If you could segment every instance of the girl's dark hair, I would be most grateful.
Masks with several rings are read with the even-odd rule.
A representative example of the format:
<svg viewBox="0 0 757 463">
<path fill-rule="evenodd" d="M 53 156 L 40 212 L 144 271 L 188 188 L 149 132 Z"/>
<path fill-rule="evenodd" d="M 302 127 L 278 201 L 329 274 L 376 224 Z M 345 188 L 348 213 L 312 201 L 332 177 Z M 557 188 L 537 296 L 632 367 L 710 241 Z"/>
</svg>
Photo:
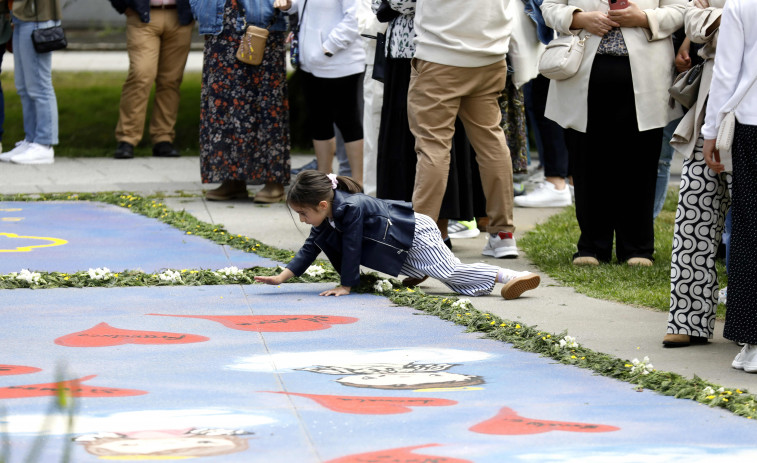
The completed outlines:
<svg viewBox="0 0 757 463">
<path fill-rule="evenodd" d="M 291 185 L 287 194 L 287 204 L 294 204 L 302 206 L 314 208 L 322 201 L 331 201 L 333 197 L 333 188 L 332 181 L 327 176 L 327 174 L 314 170 L 305 170 L 299 173 Z M 363 193 L 362 186 L 350 177 L 344 176 L 337 176 L 337 189 L 351 193 Z"/>
</svg>

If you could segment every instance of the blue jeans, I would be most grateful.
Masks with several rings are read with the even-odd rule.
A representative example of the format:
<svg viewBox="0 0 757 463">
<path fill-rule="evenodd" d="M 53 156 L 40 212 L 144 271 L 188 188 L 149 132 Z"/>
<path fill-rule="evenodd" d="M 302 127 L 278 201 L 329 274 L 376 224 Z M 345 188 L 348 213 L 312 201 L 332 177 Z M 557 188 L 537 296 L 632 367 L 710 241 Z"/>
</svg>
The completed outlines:
<svg viewBox="0 0 757 463">
<path fill-rule="evenodd" d="M 681 120 L 681 117 L 670 122 L 663 130 L 663 139 L 658 164 L 657 179 L 655 193 L 655 200 L 654 204 L 653 217 L 656 218 L 662 210 L 666 197 L 670 175 L 670 167 L 674 151 L 670 144 L 672 136 Z"/>
<path fill-rule="evenodd" d="M 34 49 L 31 37 L 33 29 L 49 27 L 60 24 L 60 21 L 27 22 L 18 20 L 15 16 L 12 20 L 14 25 L 13 36 L 14 73 L 16 89 L 22 103 L 23 121 L 25 136 L 25 140 L 44 145 L 56 145 L 58 141 L 58 112 L 56 96 L 53 88 L 51 71 L 52 67 L 52 52 L 38 53 Z"/>
</svg>

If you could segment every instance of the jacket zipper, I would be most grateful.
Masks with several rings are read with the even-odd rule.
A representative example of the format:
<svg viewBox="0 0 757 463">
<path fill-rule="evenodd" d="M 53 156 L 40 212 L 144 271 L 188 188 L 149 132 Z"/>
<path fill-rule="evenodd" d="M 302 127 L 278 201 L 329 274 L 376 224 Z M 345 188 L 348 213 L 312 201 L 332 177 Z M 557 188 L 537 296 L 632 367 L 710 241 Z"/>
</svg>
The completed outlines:
<svg viewBox="0 0 757 463">
<path fill-rule="evenodd" d="M 383 237 L 384 240 L 386 240 L 386 237 L 388 233 L 389 228 L 392 224 L 391 219 L 387 218 L 387 223 Z"/>
<path fill-rule="evenodd" d="M 401 254 L 402 252 L 406 252 L 405 250 L 396 247 L 386 243 L 382 241 L 367 237 L 364 238 L 392 248 L 397 250 L 397 254 Z"/>
</svg>

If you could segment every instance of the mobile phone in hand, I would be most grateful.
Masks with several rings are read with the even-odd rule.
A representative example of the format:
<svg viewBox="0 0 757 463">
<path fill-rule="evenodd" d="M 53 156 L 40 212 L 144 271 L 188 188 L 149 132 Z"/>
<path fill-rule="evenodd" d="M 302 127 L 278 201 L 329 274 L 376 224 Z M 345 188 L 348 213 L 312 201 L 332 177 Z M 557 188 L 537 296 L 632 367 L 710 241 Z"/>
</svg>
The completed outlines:
<svg viewBox="0 0 757 463">
<path fill-rule="evenodd" d="M 616 10 L 623 9 L 629 6 L 629 4 L 628 0 L 609 0 L 609 5 L 611 10 Z"/>
</svg>

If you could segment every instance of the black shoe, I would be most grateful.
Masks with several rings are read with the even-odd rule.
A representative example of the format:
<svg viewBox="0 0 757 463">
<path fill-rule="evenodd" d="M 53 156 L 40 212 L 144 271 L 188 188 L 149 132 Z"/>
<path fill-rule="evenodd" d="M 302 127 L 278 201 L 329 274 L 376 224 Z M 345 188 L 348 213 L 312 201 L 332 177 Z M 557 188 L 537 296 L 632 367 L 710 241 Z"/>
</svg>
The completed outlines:
<svg viewBox="0 0 757 463">
<path fill-rule="evenodd" d="M 158 157 L 179 157 L 180 153 L 176 149 L 171 142 L 165 141 L 156 143 L 153 147 L 153 156 Z"/>
<path fill-rule="evenodd" d="M 127 142 L 119 142 L 115 151 L 114 156 L 115 159 L 132 159 L 134 156 L 134 146 Z"/>
</svg>

